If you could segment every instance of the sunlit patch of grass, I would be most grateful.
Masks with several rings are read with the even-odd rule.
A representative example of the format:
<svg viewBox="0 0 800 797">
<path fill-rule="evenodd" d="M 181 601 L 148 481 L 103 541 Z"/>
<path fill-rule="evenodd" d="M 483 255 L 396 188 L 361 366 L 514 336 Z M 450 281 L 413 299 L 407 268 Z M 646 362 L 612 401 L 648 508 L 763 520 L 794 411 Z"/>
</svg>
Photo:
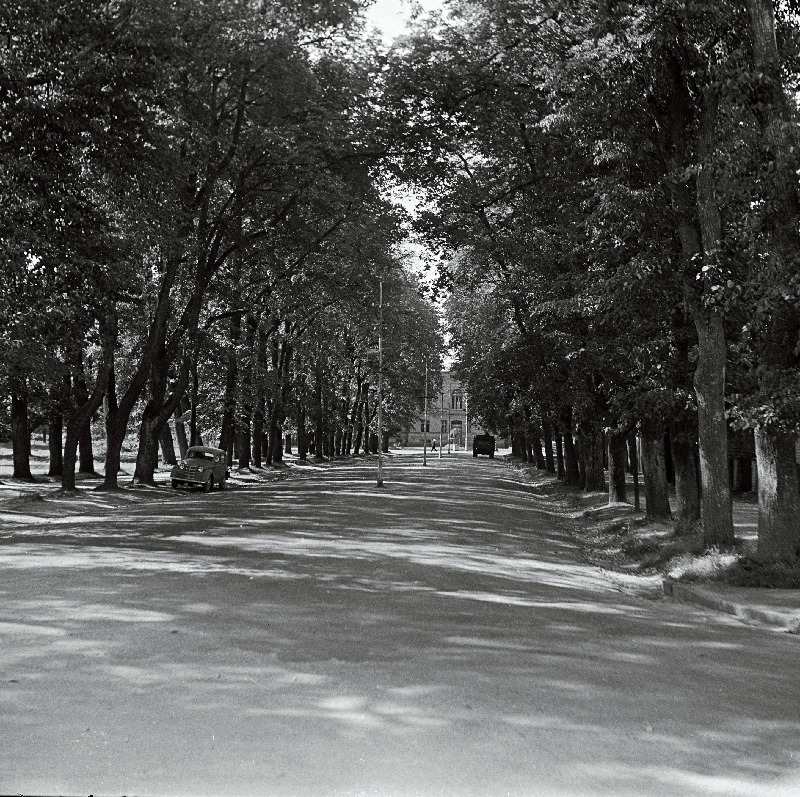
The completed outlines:
<svg viewBox="0 0 800 797">
<path fill-rule="evenodd" d="M 721 551 L 715 547 L 698 553 L 694 552 L 687 552 L 676 557 L 670 562 L 667 573 L 670 578 L 683 581 L 701 581 L 725 579 L 730 569 L 741 556 L 734 552 Z"/>
</svg>

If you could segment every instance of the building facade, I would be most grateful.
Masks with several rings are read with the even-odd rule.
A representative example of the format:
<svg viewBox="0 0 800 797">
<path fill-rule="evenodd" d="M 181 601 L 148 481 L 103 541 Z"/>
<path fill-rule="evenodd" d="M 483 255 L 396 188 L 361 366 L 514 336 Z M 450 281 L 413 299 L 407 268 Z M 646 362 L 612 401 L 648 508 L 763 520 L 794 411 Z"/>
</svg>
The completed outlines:
<svg viewBox="0 0 800 797">
<path fill-rule="evenodd" d="M 423 411 L 401 435 L 403 445 L 422 447 L 425 442 L 429 448 L 443 446 L 445 450 L 465 450 L 471 447 L 474 435 L 485 434 L 483 428 L 472 423 L 469 416 L 469 397 L 460 382 L 452 376 L 451 371 L 443 371 L 440 390 L 429 390 L 428 398 L 427 420 Z"/>
</svg>

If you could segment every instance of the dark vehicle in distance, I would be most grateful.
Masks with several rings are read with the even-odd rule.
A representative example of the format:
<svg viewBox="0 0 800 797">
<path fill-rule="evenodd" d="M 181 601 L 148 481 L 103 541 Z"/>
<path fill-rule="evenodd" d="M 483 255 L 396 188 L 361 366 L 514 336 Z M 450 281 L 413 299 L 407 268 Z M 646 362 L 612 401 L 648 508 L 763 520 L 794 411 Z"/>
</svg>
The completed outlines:
<svg viewBox="0 0 800 797">
<path fill-rule="evenodd" d="M 228 468 L 227 455 L 224 450 L 206 446 L 194 446 L 187 449 L 185 456 L 182 461 L 173 467 L 170 475 L 172 487 L 176 488 L 180 486 L 200 486 L 209 493 L 216 483 L 220 489 L 224 489 L 225 484 L 230 475 Z"/>
<path fill-rule="evenodd" d="M 482 435 L 476 435 L 473 439 L 473 457 L 477 457 L 480 454 L 488 454 L 489 458 L 494 458 L 495 448 L 495 437 L 491 435 L 486 434 Z"/>
</svg>

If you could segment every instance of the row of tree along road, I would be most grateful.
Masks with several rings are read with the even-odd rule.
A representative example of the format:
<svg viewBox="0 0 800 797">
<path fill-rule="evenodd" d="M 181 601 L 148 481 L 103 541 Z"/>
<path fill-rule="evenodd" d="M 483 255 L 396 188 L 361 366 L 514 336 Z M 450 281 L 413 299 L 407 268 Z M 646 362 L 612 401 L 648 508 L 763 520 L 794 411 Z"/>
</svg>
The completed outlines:
<svg viewBox="0 0 800 797">
<path fill-rule="evenodd" d="M 160 438 L 173 416 L 188 424 L 190 443 L 214 436 L 246 466 L 279 459 L 284 431 L 295 429 L 302 454 L 312 430 L 317 455 L 358 453 L 374 420 L 379 282 L 385 293 L 385 428 L 407 424 L 423 401 L 425 362 L 435 372 L 444 345 L 435 311 L 405 267 L 399 244 L 412 225 L 439 262 L 438 290 L 446 297 L 446 322 L 473 413 L 485 427 L 513 435 L 517 453 L 533 456 L 542 439 L 548 465 L 579 488 L 604 488 L 604 452 L 615 497 L 623 498 L 626 443 L 638 431 L 645 460 L 648 513 L 669 514 L 661 445 L 669 431 L 679 533 L 700 527 L 707 547 L 734 545 L 726 440 L 733 429 L 754 430 L 759 489 L 759 553 L 766 558 L 800 558 L 800 504 L 795 449 L 800 413 L 800 218 L 796 90 L 800 73 L 800 41 L 795 3 L 663 0 L 599 3 L 577 0 L 450 0 L 439 14 L 422 17 L 388 53 L 364 34 L 359 0 L 291 3 L 177 0 L 25 0 L 0 17 L 0 150 L 3 160 L 0 240 L 5 276 L 0 292 L 5 425 L 13 441 L 15 476 L 29 477 L 29 429 L 50 425 L 51 471 L 73 489 L 79 449 L 91 455 L 91 421 L 102 410 L 106 441 L 105 485 L 115 487 L 125 435 L 138 434 L 136 480 L 152 482 Z M 394 185 L 411 186 L 420 202 L 413 220 L 386 198 Z"/>
</svg>

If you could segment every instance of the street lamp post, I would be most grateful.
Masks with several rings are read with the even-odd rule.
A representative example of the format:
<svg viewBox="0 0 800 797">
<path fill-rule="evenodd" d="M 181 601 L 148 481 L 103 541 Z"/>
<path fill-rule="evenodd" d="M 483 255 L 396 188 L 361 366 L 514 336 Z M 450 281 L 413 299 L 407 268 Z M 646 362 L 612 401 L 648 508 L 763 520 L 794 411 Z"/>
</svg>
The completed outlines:
<svg viewBox="0 0 800 797">
<path fill-rule="evenodd" d="M 427 465 L 427 444 L 428 422 L 428 364 L 426 359 L 425 368 L 425 384 L 424 407 L 423 434 L 423 465 Z"/>
<path fill-rule="evenodd" d="M 452 428 L 451 414 L 452 404 L 452 390 L 449 391 L 449 401 L 447 417 L 448 421 L 448 454 L 452 453 L 451 452 Z"/>
<path fill-rule="evenodd" d="M 379 288 L 379 325 L 378 348 L 379 365 L 378 378 L 378 392 L 377 399 L 378 403 L 377 412 L 378 442 L 378 460 L 377 487 L 383 486 L 383 476 L 382 472 L 383 462 L 383 423 L 382 400 L 382 338 L 383 316 L 383 281 L 380 279 Z"/>
<path fill-rule="evenodd" d="M 465 411 L 464 426 L 464 448 L 465 452 L 468 451 L 469 424 L 468 407 L 468 395 L 465 389 L 464 396 L 464 407 Z"/>
<path fill-rule="evenodd" d="M 440 417 L 439 422 L 440 426 L 439 439 L 439 447 L 438 458 L 441 459 L 442 457 L 442 448 L 443 438 L 442 440 L 443 429 L 444 407 L 443 408 L 444 393 L 443 392 L 440 394 L 441 398 Z"/>
</svg>

